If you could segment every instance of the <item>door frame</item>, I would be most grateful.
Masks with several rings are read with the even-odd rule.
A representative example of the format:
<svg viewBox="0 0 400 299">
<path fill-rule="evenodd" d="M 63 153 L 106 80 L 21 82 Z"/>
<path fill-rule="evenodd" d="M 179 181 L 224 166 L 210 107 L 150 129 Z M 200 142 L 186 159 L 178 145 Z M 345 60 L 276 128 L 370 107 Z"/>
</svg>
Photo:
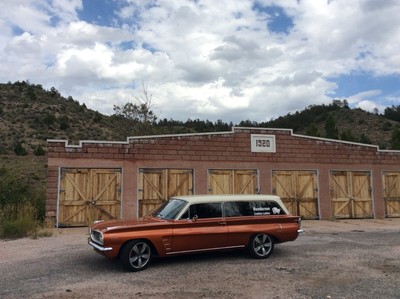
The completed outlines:
<svg viewBox="0 0 400 299">
<path fill-rule="evenodd" d="M 57 193 L 56 214 L 56 220 L 55 227 L 58 228 L 60 227 L 60 213 L 61 191 L 61 178 L 62 170 L 65 169 L 85 169 L 90 170 L 95 169 L 101 169 L 105 170 L 110 169 L 119 170 L 120 172 L 120 189 L 119 194 L 120 192 L 119 199 L 120 205 L 119 209 L 120 219 L 123 219 L 123 189 L 124 171 L 123 167 L 88 167 L 80 166 L 76 167 L 66 166 L 59 166 L 61 167 L 58 167 L 57 181 L 58 179 L 57 186 Z"/>
</svg>

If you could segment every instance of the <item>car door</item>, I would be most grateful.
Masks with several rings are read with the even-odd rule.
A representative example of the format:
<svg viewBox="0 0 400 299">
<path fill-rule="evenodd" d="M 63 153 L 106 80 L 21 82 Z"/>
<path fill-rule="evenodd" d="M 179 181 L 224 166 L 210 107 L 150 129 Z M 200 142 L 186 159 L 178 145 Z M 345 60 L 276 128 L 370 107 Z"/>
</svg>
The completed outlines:
<svg viewBox="0 0 400 299">
<path fill-rule="evenodd" d="M 281 213 L 281 209 L 278 209 L 278 206 L 271 206 L 269 202 L 250 202 L 245 201 L 241 202 L 225 202 L 224 206 L 225 214 L 225 218 L 228 230 L 228 239 L 227 237 L 228 246 L 232 247 L 239 246 L 245 246 L 249 243 L 250 237 L 256 233 L 269 233 L 275 235 L 282 229 L 282 225 L 280 225 L 280 220 L 275 217 L 275 214 Z"/>
<path fill-rule="evenodd" d="M 176 221 L 173 227 L 172 248 L 172 253 L 185 252 L 192 252 L 222 248 L 227 246 L 227 234 L 228 232 L 226 223 L 222 217 L 222 212 L 221 203 L 201 203 L 199 204 L 192 204 L 182 218 Z"/>
</svg>

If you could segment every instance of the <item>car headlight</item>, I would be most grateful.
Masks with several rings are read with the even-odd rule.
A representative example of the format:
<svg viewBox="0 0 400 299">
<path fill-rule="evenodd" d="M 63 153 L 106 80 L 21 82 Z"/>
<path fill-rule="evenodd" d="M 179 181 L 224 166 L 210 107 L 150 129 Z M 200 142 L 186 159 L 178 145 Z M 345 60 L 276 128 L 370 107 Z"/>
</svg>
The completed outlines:
<svg viewBox="0 0 400 299">
<path fill-rule="evenodd" d="M 95 242 L 99 244 L 104 245 L 104 236 L 102 232 L 97 230 L 91 230 L 91 239 Z"/>
</svg>

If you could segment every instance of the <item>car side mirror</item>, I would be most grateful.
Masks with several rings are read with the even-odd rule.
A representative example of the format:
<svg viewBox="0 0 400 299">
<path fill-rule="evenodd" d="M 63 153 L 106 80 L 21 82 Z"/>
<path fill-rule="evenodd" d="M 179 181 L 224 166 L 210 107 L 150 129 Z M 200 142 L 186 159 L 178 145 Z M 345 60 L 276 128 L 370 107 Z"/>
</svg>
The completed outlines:
<svg viewBox="0 0 400 299">
<path fill-rule="evenodd" d="M 192 221 L 197 221 L 199 217 L 197 216 L 199 215 L 195 215 L 192 217 Z"/>
</svg>

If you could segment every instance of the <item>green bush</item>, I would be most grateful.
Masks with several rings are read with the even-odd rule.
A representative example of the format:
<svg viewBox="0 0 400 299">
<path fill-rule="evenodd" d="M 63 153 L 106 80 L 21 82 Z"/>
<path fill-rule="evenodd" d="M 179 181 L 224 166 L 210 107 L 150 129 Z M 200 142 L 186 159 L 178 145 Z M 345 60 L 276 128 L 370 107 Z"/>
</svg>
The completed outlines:
<svg viewBox="0 0 400 299">
<path fill-rule="evenodd" d="M 42 121 L 45 125 L 46 124 L 50 127 L 52 125 L 57 121 L 56 117 L 53 114 L 47 113 L 42 117 Z"/>
<path fill-rule="evenodd" d="M 17 238 L 26 237 L 33 233 L 38 225 L 38 221 L 36 215 L 37 213 L 35 208 L 29 204 L 25 205 L 21 205 L 17 206 L 7 205 L 2 208 L 0 213 L 3 217 L 2 230 L 1 236 L 4 238 Z M 9 216 L 13 215 L 13 217 Z"/>
<path fill-rule="evenodd" d="M 19 156 L 26 156 L 28 153 L 26 149 L 22 146 L 21 142 L 19 142 L 15 145 L 14 150 L 15 154 Z"/>
<path fill-rule="evenodd" d="M 21 177 L 4 167 L 0 169 L 0 231 L 1 237 L 12 238 L 29 236 L 44 222 L 45 216 L 45 190 L 37 185 L 31 183 L 29 177 Z"/>
<path fill-rule="evenodd" d="M 396 129 L 392 131 L 392 135 L 391 142 L 392 149 L 397 150 L 399 150 L 400 148 L 400 129 L 396 128 Z"/>
<path fill-rule="evenodd" d="M 65 130 L 69 128 L 70 127 L 69 120 L 68 116 L 63 116 L 58 119 L 58 122 L 61 130 Z"/>
<path fill-rule="evenodd" d="M 7 152 L 7 150 L 4 146 L 0 145 L 0 154 L 6 154 Z"/>
<path fill-rule="evenodd" d="M 4 168 L 0 168 L 0 207 L 11 204 L 17 204 L 26 202 L 29 197 L 29 192 L 30 192 L 28 184 L 24 183 L 23 179 L 19 178 L 16 174 L 7 169 L 3 167 Z"/>
<path fill-rule="evenodd" d="M 46 152 L 45 151 L 40 144 L 35 150 L 34 153 L 36 156 L 41 156 L 45 155 Z"/>
</svg>

